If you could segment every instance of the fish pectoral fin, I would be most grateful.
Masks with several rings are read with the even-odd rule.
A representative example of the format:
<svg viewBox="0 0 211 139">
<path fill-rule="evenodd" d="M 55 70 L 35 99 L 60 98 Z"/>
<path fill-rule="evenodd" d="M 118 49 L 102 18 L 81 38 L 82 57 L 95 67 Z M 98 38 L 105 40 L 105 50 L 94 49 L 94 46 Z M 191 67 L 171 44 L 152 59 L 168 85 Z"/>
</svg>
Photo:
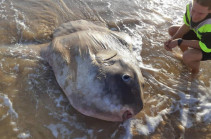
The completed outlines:
<svg viewBox="0 0 211 139">
<path fill-rule="evenodd" d="M 117 55 L 117 52 L 112 50 L 106 49 L 107 50 L 103 50 L 97 53 L 96 56 L 97 61 L 101 61 L 104 62 L 109 60 L 113 58 Z"/>
</svg>

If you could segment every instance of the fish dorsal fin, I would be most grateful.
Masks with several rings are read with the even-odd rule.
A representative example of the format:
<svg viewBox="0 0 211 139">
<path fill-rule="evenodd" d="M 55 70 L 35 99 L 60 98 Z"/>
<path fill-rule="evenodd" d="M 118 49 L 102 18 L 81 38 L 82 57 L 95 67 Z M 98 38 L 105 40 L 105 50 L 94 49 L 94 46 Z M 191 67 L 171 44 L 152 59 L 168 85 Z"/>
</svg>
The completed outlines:
<svg viewBox="0 0 211 139">
<path fill-rule="evenodd" d="M 65 23 L 64 23 L 54 31 L 53 36 L 53 38 L 60 37 L 58 36 L 63 36 L 71 34 L 77 32 L 89 30 L 105 31 L 109 30 L 106 27 L 103 23 L 101 24 L 97 22 L 93 23 L 85 20 L 76 20 L 78 21 L 73 21 Z"/>
</svg>

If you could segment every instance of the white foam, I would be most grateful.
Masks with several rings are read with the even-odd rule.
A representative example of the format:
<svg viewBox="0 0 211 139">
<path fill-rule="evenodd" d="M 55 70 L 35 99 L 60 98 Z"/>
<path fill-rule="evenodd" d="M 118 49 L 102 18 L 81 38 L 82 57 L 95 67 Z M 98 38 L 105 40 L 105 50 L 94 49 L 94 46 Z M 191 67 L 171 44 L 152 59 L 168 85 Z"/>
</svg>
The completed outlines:
<svg viewBox="0 0 211 139">
<path fill-rule="evenodd" d="M 170 110 L 169 109 L 166 109 L 162 110 L 159 114 L 154 117 L 151 117 L 147 115 L 146 114 L 144 119 L 146 120 L 145 123 L 147 124 L 143 124 L 143 120 L 141 119 L 132 119 L 125 123 L 124 126 L 127 130 L 127 135 L 123 138 L 132 138 L 133 134 L 132 136 L 132 129 L 134 129 L 140 134 L 145 135 L 149 135 L 149 134 L 154 132 L 156 128 L 163 119 L 162 116 L 170 112 Z"/>
<path fill-rule="evenodd" d="M 181 92 L 176 94 L 178 94 L 179 97 L 180 95 L 180 101 L 179 99 L 178 104 L 182 106 L 193 105 L 199 101 L 198 98 L 196 98 L 193 96 L 189 94 L 186 94 Z"/>
<path fill-rule="evenodd" d="M 65 100 L 64 96 L 62 95 L 61 95 L 53 101 L 57 102 L 56 103 L 57 108 L 58 107 L 63 107 L 61 108 L 65 107 L 61 105 L 61 102 Z"/>
<path fill-rule="evenodd" d="M 111 135 L 111 139 L 112 137 L 113 139 L 118 132 L 118 130 L 115 130 Z"/>
<path fill-rule="evenodd" d="M 180 120 L 182 124 L 184 127 L 189 128 L 193 125 L 192 121 L 189 116 L 188 113 L 189 115 L 189 109 L 185 108 L 182 108 L 180 111 L 181 116 Z"/>
<path fill-rule="evenodd" d="M 16 64 L 13 69 L 17 72 L 19 72 L 19 64 Z"/>
<path fill-rule="evenodd" d="M 4 103 L 3 101 L 3 104 L 0 104 L 6 106 L 9 108 L 8 113 L 14 118 L 18 118 L 18 115 L 14 109 L 11 101 L 7 95 L 0 93 L 0 99 L 3 99 Z"/>
<path fill-rule="evenodd" d="M 202 121 L 200 120 L 211 122 L 211 110 L 209 109 L 204 109 L 206 110 L 202 110 L 202 112 L 197 113 L 197 121 Z"/>
<path fill-rule="evenodd" d="M 109 2 L 107 2 L 108 5 L 107 6 L 110 10 L 111 7 L 111 3 Z"/>
<path fill-rule="evenodd" d="M 16 28 L 17 26 L 18 31 L 21 31 L 21 29 L 28 29 L 28 28 L 25 23 L 26 20 L 25 17 L 24 13 L 22 13 L 15 8 L 14 7 L 12 2 L 10 2 L 11 6 L 11 9 L 15 12 L 14 16 L 16 24 L 17 22 Z M 18 17 L 21 15 L 23 19 L 22 20 Z"/>
<path fill-rule="evenodd" d="M 5 1 L 6 0 L 2 0 L 0 3 L 0 15 L 1 19 L 6 20 L 8 16 L 7 13 L 6 6 L 4 5 Z"/>
<path fill-rule="evenodd" d="M 211 121 L 211 101 L 210 94 L 211 96 L 211 91 L 207 91 L 209 92 L 206 92 L 206 95 L 202 94 L 198 94 L 200 95 L 200 103 L 197 107 L 198 111 L 199 111 L 196 115 L 197 121 L 203 121 L 207 123 L 210 123 Z M 208 90 L 211 90 L 211 79 L 210 82 L 210 86 Z"/>
<path fill-rule="evenodd" d="M 9 116 L 11 117 L 11 120 L 10 125 L 12 126 L 13 130 L 13 131 L 18 132 L 19 130 L 17 126 L 17 123 L 15 121 L 18 117 L 18 113 L 14 110 L 13 105 L 11 101 L 8 96 L 9 95 L 6 95 L 2 93 L 0 93 L 0 100 L 2 100 L 4 101 L 0 101 L 1 102 L 0 107 L 0 111 L 1 109 L 1 107 L 7 107 L 8 109 L 5 115 L 4 113 L 0 118 L 0 121 L 3 120 Z"/>
<path fill-rule="evenodd" d="M 20 130 L 17 128 L 17 123 L 12 121 L 12 122 L 9 123 L 13 126 L 13 131 L 17 132 L 18 131 Z"/>
<path fill-rule="evenodd" d="M 18 136 L 17 137 L 21 139 L 25 139 L 31 137 L 30 132 L 28 131 L 26 132 L 25 132 L 18 134 Z"/>
<path fill-rule="evenodd" d="M 68 129 L 67 128 L 64 124 L 51 124 L 47 126 L 46 126 L 50 131 L 51 129 L 51 131 L 55 138 L 58 138 L 59 135 L 61 135 L 63 139 L 65 136 L 70 136 L 70 135 L 72 132 Z"/>
</svg>

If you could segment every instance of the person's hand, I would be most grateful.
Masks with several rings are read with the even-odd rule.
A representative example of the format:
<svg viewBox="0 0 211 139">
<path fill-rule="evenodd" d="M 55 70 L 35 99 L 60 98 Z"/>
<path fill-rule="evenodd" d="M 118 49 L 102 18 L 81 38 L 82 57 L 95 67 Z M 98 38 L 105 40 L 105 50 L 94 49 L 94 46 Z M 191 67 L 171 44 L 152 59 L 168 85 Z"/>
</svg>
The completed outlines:
<svg viewBox="0 0 211 139">
<path fill-rule="evenodd" d="M 169 46 L 170 42 L 171 44 L 172 39 L 167 40 L 169 41 L 164 42 L 164 48 L 168 51 L 172 51 L 172 50 Z"/>
<path fill-rule="evenodd" d="M 173 40 L 171 39 L 170 39 L 164 43 L 164 48 L 168 51 L 172 51 L 172 48 L 176 47 L 178 44 L 178 39 Z"/>
<path fill-rule="evenodd" d="M 174 39 L 176 40 L 172 40 L 168 45 L 168 48 L 172 50 L 172 48 L 176 47 L 178 44 L 178 39 Z"/>
</svg>

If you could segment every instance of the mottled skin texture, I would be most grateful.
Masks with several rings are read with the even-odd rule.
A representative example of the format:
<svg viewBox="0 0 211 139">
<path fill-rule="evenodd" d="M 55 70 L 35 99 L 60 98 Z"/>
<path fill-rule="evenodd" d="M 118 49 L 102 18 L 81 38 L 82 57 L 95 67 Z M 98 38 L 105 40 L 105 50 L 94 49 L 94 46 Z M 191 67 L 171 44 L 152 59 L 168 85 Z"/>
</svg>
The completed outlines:
<svg viewBox="0 0 211 139">
<path fill-rule="evenodd" d="M 64 24 L 55 31 L 53 40 L 44 53 L 45 58 L 53 69 L 58 83 L 68 98 L 72 106 L 80 112 L 86 115 L 108 121 L 123 121 L 137 114 L 143 107 L 143 78 L 136 59 L 132 54 L 130 50 L 130 44 L 126 41 L 129 37 L 122 33 L 115 32 L 108 30 L 105 26 L 101 25 L 100 26 L 84 20 L 74 21 Z"/>
</svg>

